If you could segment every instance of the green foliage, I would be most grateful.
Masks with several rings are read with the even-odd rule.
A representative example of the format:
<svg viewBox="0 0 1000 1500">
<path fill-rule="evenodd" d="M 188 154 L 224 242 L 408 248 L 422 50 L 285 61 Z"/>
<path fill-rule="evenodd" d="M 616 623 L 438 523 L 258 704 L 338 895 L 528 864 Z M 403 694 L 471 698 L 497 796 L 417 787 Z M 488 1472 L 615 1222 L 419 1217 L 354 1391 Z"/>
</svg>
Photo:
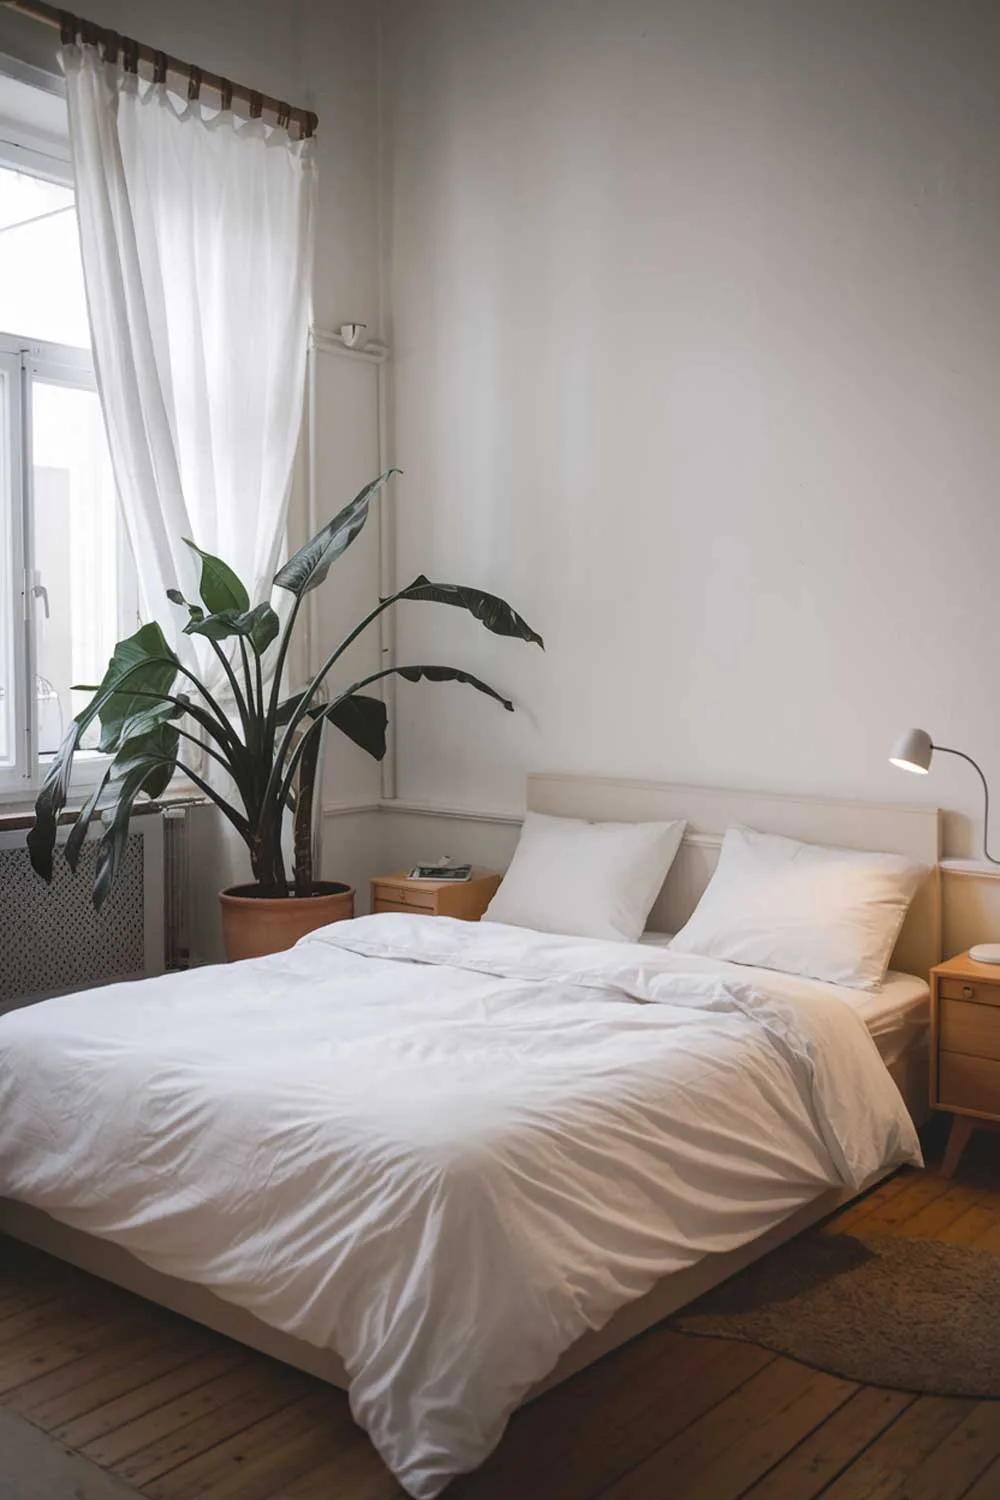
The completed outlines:
<svg viewBox="0 0 1000 1500">
<path fill-rule="evenodd" d="M 66 843 L 66 860 L 75 872 L 86 833 L 99 808 L 108 801 L 92 896 L 99 908 L 117 876 L 136 799 L 162 796 L 176 770 L 181 770 L 216 804 L 246 842 L 255 879 L 271 896 L 290 894 L 281 845 L 282 819 L 289 808 L 295 815 L 294 895 L 312 894 L 311 823 L 322 730 L 329 724 L 378 761 L 386 754 L 387 716 L 384 701 L 360 690 L 393 674 L 408 681 L 455 682 L 470 686 L 513 711 L 513 703 L 470 672 L 443 665 L 399 666 L 378 671 L 326 701 L 326 678 L 350 645 L 380 614 L 400 601 L 435 602 L 462 608 L 493 633 L 542 645 L 542 639 L 503 599 L 468 586 L 433 583 L 421 574 L 410 586 L 380 602 L 330 654 L 308 685 L 282 701 L 279 689 L 302 597 L 320 584 L 365 525 L 373 499 L 396 470 L 389 470 L 371 482 L 276 573 L 272 582 L 295 599 L 284 627 L 268 602 L 252 607 L 246 586 L 223 560 L 186 541 L 201 560 L 200 604 L 191 604 L 178 589 L 168 589 L 168 599 L 189 614 L 184 633 L 207 639 L 226 676 L 234 707 L 227 713 L 197 675 L 181 663 L 156 623 L 145 625 L 116 646 L 104 677 L 75 721 L 50 766 L 35 806 L 35 821 L 27 840 L 33 868 L 51 882 L 57 829 L 68 800 L 73 763 L 84 734 L 96 719 L 100 727 L 100 748 L 112 757 L 99 783 L 75 818 Z M 222 790 L 189 763 L 203 752 L 224 769 L 229 780 Z"/>
<path fill-rule="evenodd" d="M 230 610 L 240 613 L 250 610 L 250 600 L 246 587 L 224 561 L 204 551 L 188 538 L 181 539 L 203 560 L 200 584 L 200 592 L 203 604 L 211 615 Z"/>
<path fill-rule="evenodd" d="M 501 598 L 474 588 L 458 585 L 433 583 L 420 574 L 411 584 L 397 595 L 397 599 L 428 601 L 449 604 L 466 609 L 491 632 L 532 642 L 542 647 L 542 638 Z"/>
<path fill-rule="evenodd" d="M 365 486 L 353 500 L 317 534 L 293 555 L 274 577 L 274 585 L 290 592 L 298 598 L 324 581 L 332 564 L 352 543 L 367 521 L 371 500 L 392 475 L 400 471 L 390 469 Z"/>
</svg>

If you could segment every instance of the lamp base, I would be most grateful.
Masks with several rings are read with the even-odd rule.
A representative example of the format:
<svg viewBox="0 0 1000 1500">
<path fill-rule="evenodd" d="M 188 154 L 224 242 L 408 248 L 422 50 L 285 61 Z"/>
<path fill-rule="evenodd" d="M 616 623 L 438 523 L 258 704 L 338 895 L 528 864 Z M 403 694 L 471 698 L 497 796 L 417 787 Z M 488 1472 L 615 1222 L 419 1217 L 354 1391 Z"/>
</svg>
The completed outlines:
<svg viewBox="0 0 1000 1500">
<path fill-rule="evenodd" d="M 969 951 L 969 958 L 973 961 L 988 964 L 1000 964 L 1000 943 L 987 943 L 974 946 Z"/>
</svg>

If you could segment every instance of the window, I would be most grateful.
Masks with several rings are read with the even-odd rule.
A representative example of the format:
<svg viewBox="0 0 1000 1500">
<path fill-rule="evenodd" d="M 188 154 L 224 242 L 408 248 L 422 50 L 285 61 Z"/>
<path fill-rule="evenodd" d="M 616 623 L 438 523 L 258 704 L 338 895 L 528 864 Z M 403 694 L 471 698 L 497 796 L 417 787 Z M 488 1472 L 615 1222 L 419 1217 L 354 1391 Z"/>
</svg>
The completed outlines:
<svg viewBox="0 0 1000 1500">
<path fill-rule="evenodd" d="M 139 604 L 135 572 L 120 512 L 93 374 L 73 190 L 68 165 L 53 154 L 52 136 L 63 102 L 48 94 L 40 105 L 37 90 L 0 74 L 0 528 L 6 544 L 0 552 L 0 795 L 30 795 L 87 696 L 73 691 L 74 684 L 100 681 L 116 641 L 136 628 Z M 42 113 L 49 130 L 42 153 L 29 135 L 9 127 L 18 107 L 33 127 Z M 84 739 L 83 775 L 100 765 L 96 726 Z"/>
</svg>

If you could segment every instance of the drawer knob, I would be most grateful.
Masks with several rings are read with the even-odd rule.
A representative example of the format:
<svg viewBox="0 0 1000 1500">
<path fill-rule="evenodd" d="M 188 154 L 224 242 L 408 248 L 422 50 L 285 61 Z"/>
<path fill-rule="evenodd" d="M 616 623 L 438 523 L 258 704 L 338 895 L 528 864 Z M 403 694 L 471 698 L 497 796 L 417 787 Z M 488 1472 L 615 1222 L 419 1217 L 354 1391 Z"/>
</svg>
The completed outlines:
<svg viewBox="0 0 1000 1500">
<path fill-rule="evenodd" d="M 971 984 L 963 984 L 962 991 L 964 998 L 968 999 L 972 999 L 975 993 L 974 988 Z"/>
</svg>

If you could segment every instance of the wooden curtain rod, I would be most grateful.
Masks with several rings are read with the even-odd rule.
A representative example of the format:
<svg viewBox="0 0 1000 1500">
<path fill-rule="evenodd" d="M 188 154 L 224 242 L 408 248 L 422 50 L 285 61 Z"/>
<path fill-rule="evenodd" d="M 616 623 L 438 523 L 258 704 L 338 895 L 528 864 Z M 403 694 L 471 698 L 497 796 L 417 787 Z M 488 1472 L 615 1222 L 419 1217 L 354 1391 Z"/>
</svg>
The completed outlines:
<svg viewBox="0 0 1000 1500">
<path fill-rule="evenodd" d="M 64 44 L 74 40 L 78 34 L 84 42 L 102 46 L 108 56 L 121 54 L 124 67 L 136 72 L 139 60 L 152 66 L 154 82 L 164 82 L 168 72 L 187 79 L 187 98 L 197 100 L 203 87 L 218 93 L 222 109 L 231 108 L 234 99 L 248 104 L 250 118 L 260 118 L 265 112 L 274 115 L 277 125 L 288 128 L 294 120 L 304 138 L 313 135 L 318 127 L 318 116 L 313 112 L 290 105 L 205 70 L 83 19 L 42 0 L 2 0 L 9 8 L 60 31 Z"/>
</svg>

